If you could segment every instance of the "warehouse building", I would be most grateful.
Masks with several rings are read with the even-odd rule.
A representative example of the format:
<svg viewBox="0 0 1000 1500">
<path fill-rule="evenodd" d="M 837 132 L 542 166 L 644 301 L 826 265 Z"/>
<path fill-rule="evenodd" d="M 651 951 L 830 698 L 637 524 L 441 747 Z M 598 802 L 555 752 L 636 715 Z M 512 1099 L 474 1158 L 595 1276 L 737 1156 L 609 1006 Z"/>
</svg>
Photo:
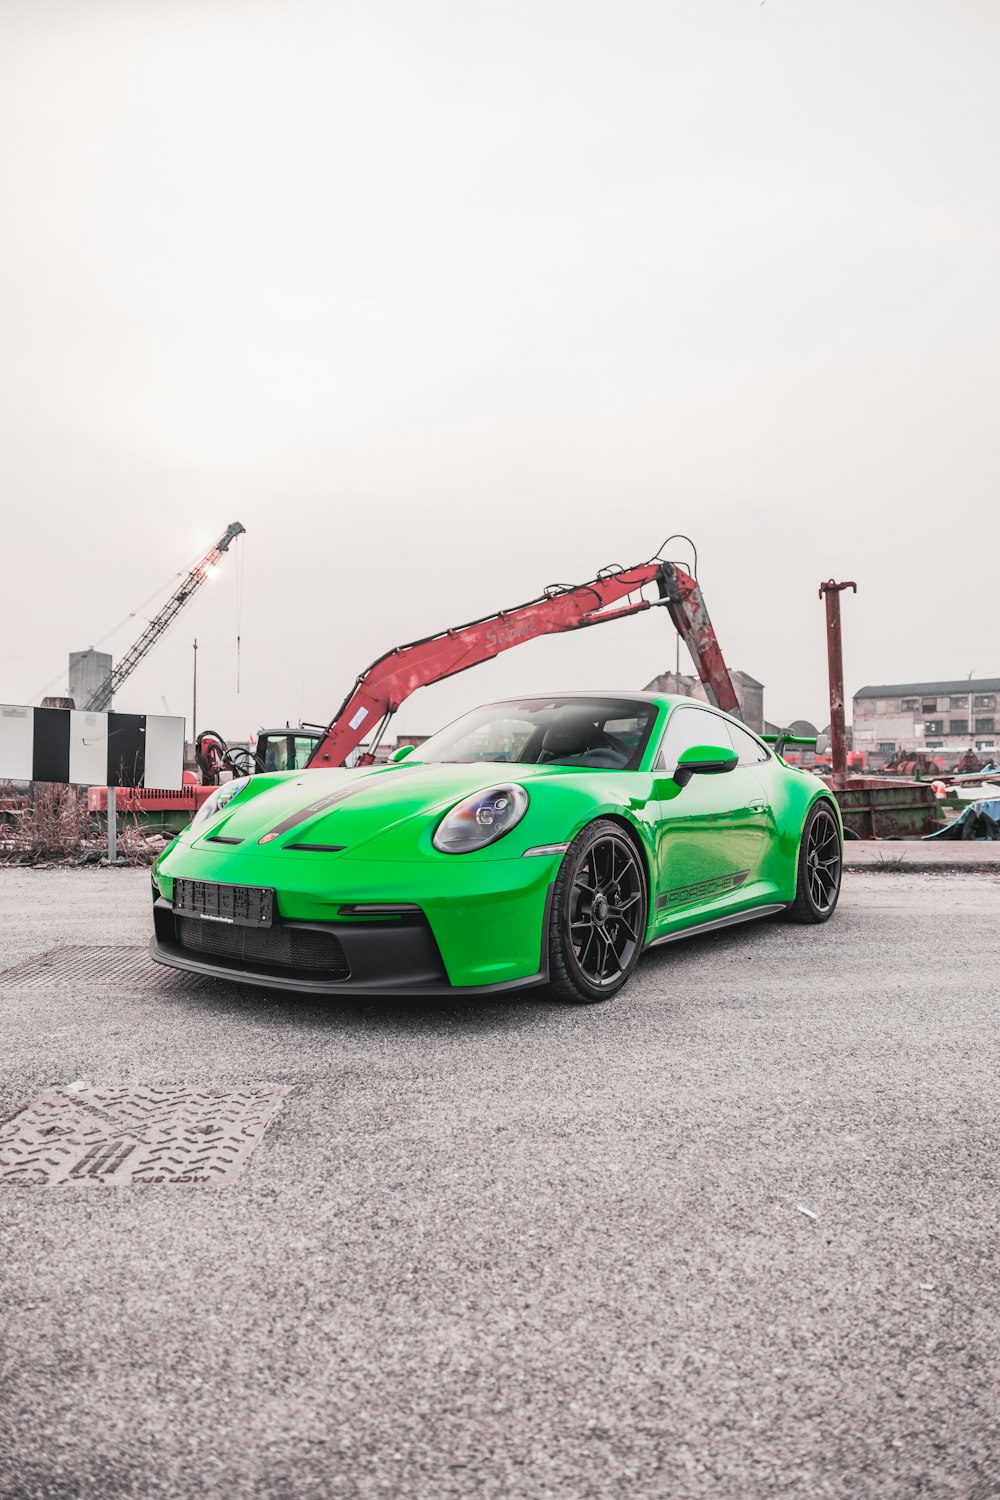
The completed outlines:
<svg viewBox="0 0 1000 1500">
<path fill-rule="evenodd" d="M 890 758 L 903 751 L 918 751 L 960 754 L 969 749 L 990 754 L 997 749 L 997 705 L 1000 700 L 1000 678 L 864 686 L 853 698 L 853 746 L 866 752 L 870 763 Z"/>
<path fill-rule="evenodd" d="M 758 733 L 763 732 L 765 727 L 764 712 L 764 686 L 749 674 L 738 669 L 730 671 L 730 675 L 744 721 L 748 727 Z M 707 701 L 707 694 L 699 678 L 681 673 L 667 671 L 659 675 L 646 685 L 645 691 L 657 693 L 685 696 Z"/>
</svg>

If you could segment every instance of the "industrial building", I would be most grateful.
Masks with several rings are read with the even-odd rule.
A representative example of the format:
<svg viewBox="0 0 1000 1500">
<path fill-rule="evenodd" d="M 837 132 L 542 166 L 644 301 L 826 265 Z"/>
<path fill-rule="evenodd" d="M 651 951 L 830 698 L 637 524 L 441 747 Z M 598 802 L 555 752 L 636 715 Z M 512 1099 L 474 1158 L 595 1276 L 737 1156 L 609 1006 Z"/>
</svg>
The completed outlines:
<svg viewBox="0 0 1000 1500">
<path fill-rule="evenodd" d="M 992 678 L 864 686 L 853 697 L 853 747 L 866 752 L 870 761 L 894 757 L 900 752 L 935 752 L 960 754 L 969 749 L 990 754 L 997 749 L 997 705 L 1000 698 L 1000 677 Z"/>
<path fill-rule="evenodd" d="M 764 711 L 764 686 L 750 675 L 738 669 L 729 673 L 739 704 L 744 723 L 758 734 L 765 731 Z M 707 694 L 699 678 L 676 672 L 667 672 L 659 675 L 646 685 L 645 691 L 685 696 L 707 701 Z"/>
<path fill-rule="evenodd" d="M 111 655 L 91 648 L 84 651 L 70 652 L 68 681 L 69 695 L 77 709 L 87 709 L 94 700 L 103 694 L 107 694 L 107 708 L 112 706 L 110 688 L 113 666 Z"/>
</svg>

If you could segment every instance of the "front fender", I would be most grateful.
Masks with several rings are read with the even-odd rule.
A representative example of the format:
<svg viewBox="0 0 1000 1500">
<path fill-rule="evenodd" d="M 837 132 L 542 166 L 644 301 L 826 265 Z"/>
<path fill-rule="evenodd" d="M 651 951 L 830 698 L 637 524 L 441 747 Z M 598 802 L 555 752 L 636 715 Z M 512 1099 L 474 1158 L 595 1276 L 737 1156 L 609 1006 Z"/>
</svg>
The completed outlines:
<svg viewBox="0 0 1000 1500">
<path fill-rule="evenodd" d="M 459 863 L 466 868 L 523 857 L 530 848 L 572 841 L 587 824 L 605 815 L 624 819 L 635 830 L 650 858 L 654 845 L 654 831 L 658 805 L 653 795 L 653 778 L 645 773 L 598 772 L 544 776 L 509 776 L 528 792 L 528 809 L 513 831 L 482 849 L 460 854 L 446 854 L 434 848 L 432 839 L 439 822 L 458 796 L 378 833 L 353 852 L 366 859 L 393 861 L 421 859 Z"/>
</svg>

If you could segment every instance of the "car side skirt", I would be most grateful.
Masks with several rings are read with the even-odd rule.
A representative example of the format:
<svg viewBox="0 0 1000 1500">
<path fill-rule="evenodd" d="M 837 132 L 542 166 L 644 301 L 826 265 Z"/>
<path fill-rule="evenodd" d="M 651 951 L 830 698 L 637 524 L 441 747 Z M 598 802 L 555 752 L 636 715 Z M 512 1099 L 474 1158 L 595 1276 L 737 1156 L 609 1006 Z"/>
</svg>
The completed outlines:
<svg viewBox="0 0 1000 1500">
<path fill-rule="evenodd" d="M 787 903 L 771 903 L 687 926 L 682 929 L 660 936 L 648 942 L 644 951 L 665 944 L 674 942 L 716 930 L 740 924 L 784 911 Z"/>
</svg>

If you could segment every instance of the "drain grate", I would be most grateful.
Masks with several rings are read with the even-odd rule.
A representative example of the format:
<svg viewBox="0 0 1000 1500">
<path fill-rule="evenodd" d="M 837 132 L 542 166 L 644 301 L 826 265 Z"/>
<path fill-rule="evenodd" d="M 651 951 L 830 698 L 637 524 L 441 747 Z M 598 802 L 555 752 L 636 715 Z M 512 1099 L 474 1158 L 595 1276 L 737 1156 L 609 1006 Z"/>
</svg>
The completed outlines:
<svg viewBox="0 0 1000 1500">
<path fill-rule="evenodd" d="M 142 989 L 190 992 L 208 989 L 219 992 L 231 989 L 231 985 L 210 977 L 176 970 L 154 963 L 146 947 L 68 945 L 52 949 L 0 973 L 0 987 L 16 987 L 26 989 L 55 989 L 120 982 Z"/>
<path fill-rule="evenodd" d="M 240 1174 L 288 1090 L 271 1084 L 236 1089 L 171 1087 L 115 1088 L 73 1084 L 47 1089 L 0 1127 L 0 1182 L 45 1186 L 157 1183 L 230 1183 Z"/>
</svg>

